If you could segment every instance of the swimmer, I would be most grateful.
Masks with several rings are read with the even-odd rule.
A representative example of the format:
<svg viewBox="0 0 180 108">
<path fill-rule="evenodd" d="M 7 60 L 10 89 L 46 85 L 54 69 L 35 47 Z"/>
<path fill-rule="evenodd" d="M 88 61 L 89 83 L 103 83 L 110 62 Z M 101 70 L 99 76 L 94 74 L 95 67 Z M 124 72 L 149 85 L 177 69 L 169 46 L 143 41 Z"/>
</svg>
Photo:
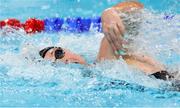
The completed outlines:
<svg viewBox="0 0 180 108">
<path fill-rule="evenodd" d="M 73 63 L 80 64 L 88 66 L 88 65 L 83 57 L 77 54 L 76 54 L 69 50 L 64 48 L 59 47 L 55 47 L 53 46 L 51 47 L 47 47 L 39 51 L 39 55 L 43 58 L 47 60 L 51 60 L 53 62 L 62 62 L 66 64 Z M 112 54 L 112 50 L 110 46 L 107 41 L 102 40 L 101 47 L 99 52 L 105 55 L 108 58 L 104 58 L 104 60 L 109 59 L 111 59 L 112 55 L 110 54 Z M 173 77 L 173 76 L 169 74 L 165 71 L 159 71 L 161 72 L 154 73 L 151 75 L 157 78 L 158 79 L 166 80 L 174 78 Z M 138 64 L 143 64 L 149 68 L 147 64 L 143 61 L 139 61 L 142 62 Z M 124 56 L 123 58 L 127 61 L 128 61 Z M 131 62 L 132 61 L 134 60 L 130 58 Z M 99 59 L 97 56 L 97 60 Z M 134 66 L 138 66 L 140 65 L 136 65 Z M 104 49 L 107 48 L 106 50 Z M 102 47 L 103 45 L 103 49 Z M 132 65 L 134 65 L 133 63 Z M 146 67 L 143 67 L 145 68 L 146 68 Z"/>
<path fill-rule="evenodd" d="M 131 23 L 132 19 L 126 19 L 124 14 L 128 14 L 128 16 L 134 15 L 136 13 L 138 14 L 143 9 L 143 5 L 141 3 L 137 2 L 122 2 L 110 8 L 105 10 L 102 15 L 102 22 L 104 35 L 105 35 L 101 42 L 100 48 L 97 57 L 97 62 L 105 60 L 116 60 L 120 58 L 124 59 L 128 65 L 132 66 L 140 70 L 146 74 L 150 76 L 153 76 L 158 79 L 167 80 L 175 78 L 167 72 L 165 67 L 160 63 L 152 58 L 146 55 L 139 53 L 131 53 L 128 49 L 123 47 L 123 44 L 127 44 L 129 42 L 123 42 L 124 36 L 126 34 L 127 34 L 131 37 L 132 37 L 138 34 L 137 28 L 138 30 L 139 22 L 135 22 Z M 60 61 L 66 63 L 76 63 L 80 64 L 87 65 L 87 64 L 84 58 L 79 55 L 74 53 L 67 49 L 59 47 L 49 47 L 42 49 L 39 53 L 42 58 L 55 61 Z M 130 17 L 133 18 L 135 17 Z"/>
</svg>

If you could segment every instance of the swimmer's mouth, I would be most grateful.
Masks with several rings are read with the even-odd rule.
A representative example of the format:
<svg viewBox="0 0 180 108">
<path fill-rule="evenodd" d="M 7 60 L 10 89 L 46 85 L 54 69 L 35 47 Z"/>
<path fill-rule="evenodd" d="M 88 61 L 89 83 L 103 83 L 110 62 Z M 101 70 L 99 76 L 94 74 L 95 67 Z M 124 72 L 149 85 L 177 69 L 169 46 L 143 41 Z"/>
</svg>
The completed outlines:
<svg viewBox="0 0 180 108">
<path fill-rule="evenodd" d="M 81 64 L 81 63 L 74 59 L 71 61 L 72 60 L 67 60 L 63 63 L 67 64 L 72 63 L 77 64 Z"/>
<path fill-rule="evenodd" d="M 68 65 L 68 63 L 81 64 L 81 62 L 77 59 L 73 58 L 69 58 L 66 62 Z"/>
</svg>

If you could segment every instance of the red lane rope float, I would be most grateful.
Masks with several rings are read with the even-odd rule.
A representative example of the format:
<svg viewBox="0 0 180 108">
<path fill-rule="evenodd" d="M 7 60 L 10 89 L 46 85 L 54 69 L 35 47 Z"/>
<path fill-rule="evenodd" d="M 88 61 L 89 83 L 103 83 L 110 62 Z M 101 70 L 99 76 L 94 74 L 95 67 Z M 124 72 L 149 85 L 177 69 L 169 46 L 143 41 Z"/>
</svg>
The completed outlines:
<svg viewBox="0 0 180 108">
<path fill-rule="evenodd" d="M 0 21 L 0 28 L 3 28 L 5 26 L 9 26 L 15 28 L 16 29 L 24 27 L 23 26 L 20 22 L 19 20 L 13 18 L 11 19 L 7 19 L 3 21 Z"/>
<path fill-rule="evenodd" d="M 5 21 L 0 21 L 0 28 L 3 28 L 5 25 L 6 27 L 6 25 Z"/>
<path fill-rule="evenodd" d="M 24 29 L 26 32 L 27 33 L 34 33 L 44 31 L 44 21 L 43 20 L 39 20 L 34 18 L 31 18 L 27 20 L 24 25 Z"/>
<path fill-rule="evenodd" d="M 22 28 L 24 29 L 26 33 L 33 33 L 40 32 L 44 31 L 44 27 L 45 29 L 44 25 L 44 21 L 42 20 L 40 20 L 33 18 L 28 19 L 24 24 L 19 21 L 19 20 L 12 18 L 11 19 L 7 19 L 3 21 L 0 21 L 0 28 L 3 28 L 5 26 L 9 26 L 13 28 L 19 30 L 17 29 Z"/>
</svg>

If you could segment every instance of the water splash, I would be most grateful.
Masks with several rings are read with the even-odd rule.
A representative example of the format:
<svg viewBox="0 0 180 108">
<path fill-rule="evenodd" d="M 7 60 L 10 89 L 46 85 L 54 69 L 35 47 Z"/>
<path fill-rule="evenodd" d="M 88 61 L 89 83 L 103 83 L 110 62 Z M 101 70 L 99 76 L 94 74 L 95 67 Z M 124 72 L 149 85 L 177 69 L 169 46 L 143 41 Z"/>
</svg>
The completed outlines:
<svg viewBox="0 0 180 108">
<path fill-rule="evenodd" d="M 65 103 L 64 105 L 70 106 L 77 105 L 89 105 L 93 103 L 96 106 L 108 105 L 105 103 L 117 100 L 121 100 L 121 102 L 116 104 L 116 106 L 126 105 L 130 100 L 136 99 L 136 103 L 140 105 L 143 99 L 145 105 L 149 104 L 158 106 L 159 103 L 152 104 L 160 98 L 165 98 L 167 103 L 164 103 L 163 106 L 178 106 L 179 99 L 176 98 L 180 95 L 174 91 L 171 95 L 170 91 L 164 92 L 157 90 L 158 88 L 163 89 L 162 85 L 164 86 L 169 84 L 171 82 L 167 82 L 151 78 L 145 75 L 138 70 L 132 67 L 130 67 L 121 59 L 117 61 L 105 61 L 97 64 L 90 67 L 86 67 L 74 64 L 66 65 L 62 63 L 53 64 L 51 61 L 45 61 L 38 55 L 38 51 L 43 48 L 49 46 L 59 46 L 67 48 L 78 54 L 83 55 L 90 65 L 95 61 L 99 48 L 100 42 L 103 36 L 103 33 L 93 33 L 75 34 L 67 33 L 51 34 L 43 33 L 30 36 L 20 32 L 15 31 L 12 33 L 7 32 L 5 36 L 1 29 L 0 34 L 1 41 L 0 46 L 3 50 L 0 56 L 0 69 L 2 70 L 0 73 L 0 85 L 2 88 L 0 93 L 7 94 L 5 97 L 14 95 L 21 98 L 24 93 L 28 97 L 37 97 L 41 99 L 41 101 L 31 103 L 36 106 L 40 105 L 44 105 L 42 100 L 47 100 L 55 105 L 59 102 Z M 173 19 L 168 21 L 163 19 L 163 13 L 149 12 L 148 10 L 144 15 L 145 21 L 144 21 L 139 35 L 132 46 L 132 50 L 144 53 L 150 55 L 166 64 L 171 70 L 178 71 L 180 70 L 180 60 L 177 60 L 180 54 L 179 45 L 179 15 L 176 15 Z M 117 86 L 117 88 L 113 89 L 113 85 L 106 86 L 109 84 L 109 79 L 116 80 L 133 84 L 129 86 Z M 155 90 L 144 91 L 139 93 L 138 85 L 142 86 L 146 88 L 154 88 Z M 13 104 L 18 103 L 23 105 L 27 104 L 28 100 L 24 101 L 21 99 Z M 19 48 L 18 52 L 13 53 L 9 48 Z M 7 104 L 11 99 L 5 100 L 1 103 Z M 141 97 L 141 95 L 147 97 L 147 100 Z M 98 87 L 106 90 L 104 91 L 99 90 Z M 171 99 L 177 100 L 172 103 Z M 82 100 L 88 98 L 87 102 Z M 101 87 L 97 86 L 98 84 L 102 84 Z M 114 106 L 115 103 L 109 103 Z M 148 101 L 152 99 L 152 103 Z M 131 99 L 127 97 L 134 97 Z M 36 93 L 40 94 L 35 96 Z"/>
</svg>

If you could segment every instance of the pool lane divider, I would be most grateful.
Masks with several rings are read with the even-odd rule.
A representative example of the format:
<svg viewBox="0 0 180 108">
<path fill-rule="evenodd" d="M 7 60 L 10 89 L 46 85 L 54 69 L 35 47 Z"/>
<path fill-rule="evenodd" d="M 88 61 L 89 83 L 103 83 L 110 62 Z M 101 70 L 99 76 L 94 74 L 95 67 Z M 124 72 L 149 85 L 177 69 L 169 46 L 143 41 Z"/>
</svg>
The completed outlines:
<svg viewBox="0 0 180 108">
<path fill-rule="evenodd" d="M 12 18 L 1 21 L 0 19 L 0 29 L 1 29 L 6 26 L 8 26 L 13 27 L 13 28 L 18 30 L 20 28 L 24 29 L 27 34 L 32 34 L 40 32 L 59 32 L 61 31 L 74 32 L 78 33 L 87 32 L 91 30 L 97 31 L 98 32 L 102 32 L 101 19 L 100 17 L 87 18 L 79 17 L 76 17 L 72 18 L 47 18 L 43 20 L 38 19 L 34 18 L 30 18 L 28 19 L 23 23 L 21 23 L 18 19 Z M 176 16 L 174 15 L 166 15 L 162 18 L 165 20 L 170 20 L 174 18 Z"/>
<path fill-rule="evenodd" d="M 74 18 L 65 18 L 67 19 L 59 18 L 47 18 L 43 20 L 38 19 L 34 18 L 31 18 L 27 20 L 23 23 L 22 23 L 18 20 L 14 18 L 7 19 L 2 21 L 0 21 L 0 29 L 1 29 L 6 26 L 9 26 L 17 30 L 21 28 L 25 30 L 26 33 L 31 34 L 39 32 L 58 32 L 62 31 L 73 32 L 81 33 L 82 32 L 87 32 L 91 30 L 89 29 L 92 29 L 98 32 L 101 32 L 102 30 L 101 23 L 101 19 L 100 17 L 88 18 L 76 17 Z"/>
</svg>

